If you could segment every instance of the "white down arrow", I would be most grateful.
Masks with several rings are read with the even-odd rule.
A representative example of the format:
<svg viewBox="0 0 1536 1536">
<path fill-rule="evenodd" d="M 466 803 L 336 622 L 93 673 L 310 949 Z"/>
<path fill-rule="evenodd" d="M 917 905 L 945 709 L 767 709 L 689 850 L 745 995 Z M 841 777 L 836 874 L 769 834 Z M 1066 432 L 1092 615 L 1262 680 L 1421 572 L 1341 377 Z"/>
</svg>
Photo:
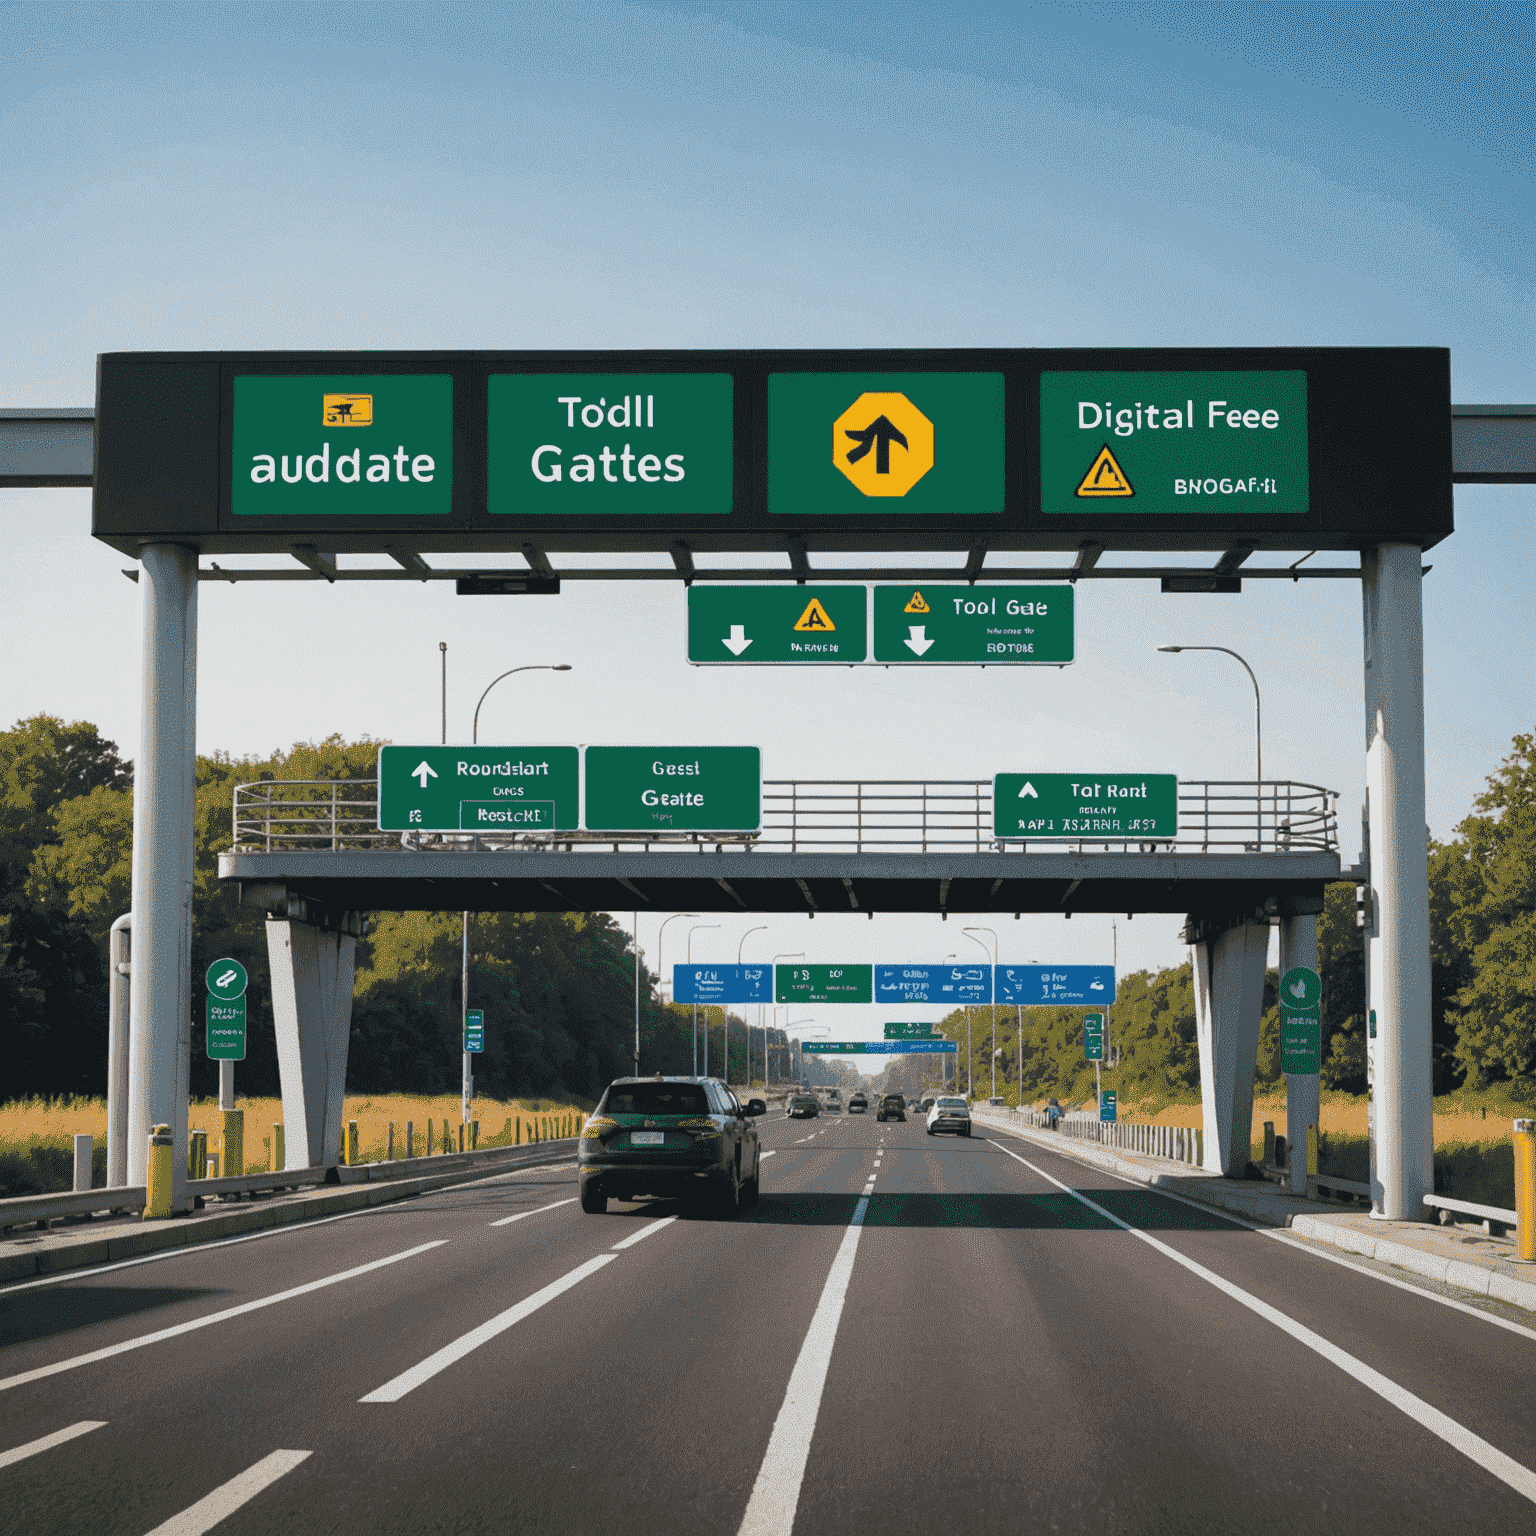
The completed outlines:
<svg viewBox="0 0 1536 1536">
<path fill-rule="evenodd" d="M 903 643 L 920 658 L 935 643 L 933 639 L 925 637 L 926 625 L 910 625 L 909 630 L 909 638 Z"/>
<path fill-rule="evenodd" d="M 723 638 L 721 643 L 735 655 L 739 656 L 753 643 L 752 639 L 745 637 L 743 624 L 733 624 L 729 638 Z"/>
</svg>

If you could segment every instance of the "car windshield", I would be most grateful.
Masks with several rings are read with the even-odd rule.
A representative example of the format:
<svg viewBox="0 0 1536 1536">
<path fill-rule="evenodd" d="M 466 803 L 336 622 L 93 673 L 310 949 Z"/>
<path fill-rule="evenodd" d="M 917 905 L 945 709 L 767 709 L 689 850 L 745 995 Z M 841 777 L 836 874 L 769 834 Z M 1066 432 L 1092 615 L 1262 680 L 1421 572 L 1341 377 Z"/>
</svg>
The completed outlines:
<svg viewBox="0 0 1536 1536">
<path fill-rule="evenodd" d="M 959 1098 L 941 1098 L 937 1101 L 938 1107 L 945 1108 L 966 1108 L 966 1100 Z"/>
<path fill-rule="evenodd" d="M 709 1115 L 710 1109 L 702 1085 L 690 1083 L 653 1082 L 611 1085 L 599 1113 L 639 1115 Z"/>
</svg>

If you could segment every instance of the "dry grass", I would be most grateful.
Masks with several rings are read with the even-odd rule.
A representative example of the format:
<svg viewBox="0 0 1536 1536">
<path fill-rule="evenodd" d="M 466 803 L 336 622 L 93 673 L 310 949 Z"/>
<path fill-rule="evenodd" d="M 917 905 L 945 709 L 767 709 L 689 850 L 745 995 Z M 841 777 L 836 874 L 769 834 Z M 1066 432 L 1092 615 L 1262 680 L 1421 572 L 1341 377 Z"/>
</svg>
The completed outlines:
<svg viewBox="0 0 1536 1536">
<path fill-rule="evenodd" d="M 106 1100 L 97 1098 L 33 1099 L 0 1104 L 0 1153 L 23 1158 L 45 1152 L 69 1153 L 74 1134 L 90 1134 L 101 1149 L 106 1135 Z M 404 1156 L 405 1123 L 414 1122 L 416 1155 L 424 1155 L 428 1125 L 432 1127 L 434 1151 L 441 1151 L 444 1121 L 453 1128 L 455 1150 L 461 1103 L 457 1094 L 432 1097 L 400 1094 L 346 1097 L 342 1122 L 358 1121 L 360 1161 L 379 1161 L 385 1156 L 389 1123 L 394 1122 L 396 1156 Z M 507 1102 L 476 1096 L 472 1112 L 480 1127 L 479 1143 L 482 1147 L 532 1141 L 563 1133 L 586 1113 L 580 1104 L 567 1099 L 537 1098 Z M 237 1107 L 245 1113 L 245 1172 L 260 1172 L 269 1166 L 272 1125 L 283 1120 L 281 1099 L 237 1097 Z M 216 1100 L 200 1100 L 189 1106 L 189 1130 L 207 1132 L 210 1153 L 218 1152 L 223 1120 Z"/>
</svg>

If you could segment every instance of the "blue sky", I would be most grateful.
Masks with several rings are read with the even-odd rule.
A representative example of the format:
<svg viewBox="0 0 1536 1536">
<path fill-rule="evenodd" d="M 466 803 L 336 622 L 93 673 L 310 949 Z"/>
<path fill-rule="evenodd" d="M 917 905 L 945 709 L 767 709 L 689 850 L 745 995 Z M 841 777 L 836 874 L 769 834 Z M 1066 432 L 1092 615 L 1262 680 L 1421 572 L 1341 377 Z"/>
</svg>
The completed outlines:
<svg viewBox="0 0 1536 1536">
<path fill-rule="evenodd" d="M 97 352 L 129 348 L 1418 343 L 1450 346 L 1458 401 L 1532 400 L 1531 5 L 566 5 L 0 7 L 0 268 L 6 272 L 0 404 L 88 404 Z M 1079 663 L 1065 672 L 775 674 L 691 671 L 682 664 L 681 594 L 668 587 L 585 585 L 555 600 L 468 605 L 436 587 L 203 588 L 199 746 L 243 754 L 329 732 L 435 740 L 438 639 L 450 642 L 450 732 L 466 735 L 474 697 L 494 673 L 525 661 L 569 661 L 572 674 L 522 677 L 497 729 L 542 740 L 761 740 L 769 775 L 989 776 L 1000 767 L 1100 763 L 1231 778 L 1250 770 L 1247 680 L 1223 658 L 1157 655 L 1159 642 L 1230 644 L 1252 660 L 1265 691 L 1267 769 L 1338 789 L 1351 859 L 1364 774 L 1358 586 L 1341 584 L 1250 584 L 1241 598 L 1173 598 L 1130 582 L 1080 588 Z M 1533 729 L 1531 490 L 1459 488 L 1456 535 L 1433 552 L 1426 592 L 1429 821 L 1446 836 L 1517 731 Z M 0 492 L 10 558 L 2 625 L 14 664 L 0 673 L 0 720 L 44 710 L 95 721 L 132 753 L 137 739 L 136 604 L 119 556 L 91 543 L 85 492 Z M 938 959 L 960 945 L 948 924 L 815 924 L 815 959 Z M 1019 959 L 1106 959 L 1108 924 L 1007 923 Z M 1175 918 L 1121 923 L 1121 966 L 1178 962 Z M 812 942 L 805 922 L 785 918 L 769 936 L 778 950 Z M 733 958 L 741 924 L 700 940 Z"/>
</svg>

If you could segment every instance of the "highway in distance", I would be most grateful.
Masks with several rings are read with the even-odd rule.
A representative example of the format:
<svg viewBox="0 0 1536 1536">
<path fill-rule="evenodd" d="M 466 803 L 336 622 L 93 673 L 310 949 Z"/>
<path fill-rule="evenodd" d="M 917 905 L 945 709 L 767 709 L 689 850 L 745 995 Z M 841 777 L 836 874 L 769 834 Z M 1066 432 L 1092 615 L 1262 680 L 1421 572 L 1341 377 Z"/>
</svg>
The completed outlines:
<svg viewBox="0 0 1536 1536">
<path fill-rule="evenodd" d="M 711 1219 L 659 1201 L 580 1212 L 574 1159 L 351 1215 L 0 1291 L 0 1527 L 17 1532 L 120 1536 L 318 1532 L 650 1532 L 817 1536 L 854 1531 L 1367 1532 L 1536 1530 L 1536 1332 L 1449 1305 L 985 1126 L 970 1139 L 929 1138 L 920 1119 L 880 1125 L 871 1115 L 790 1121 L 776 1114 L 759 1121 L 765 1154 L 760 1205 L 734 1219 Z"/>
</svg>

